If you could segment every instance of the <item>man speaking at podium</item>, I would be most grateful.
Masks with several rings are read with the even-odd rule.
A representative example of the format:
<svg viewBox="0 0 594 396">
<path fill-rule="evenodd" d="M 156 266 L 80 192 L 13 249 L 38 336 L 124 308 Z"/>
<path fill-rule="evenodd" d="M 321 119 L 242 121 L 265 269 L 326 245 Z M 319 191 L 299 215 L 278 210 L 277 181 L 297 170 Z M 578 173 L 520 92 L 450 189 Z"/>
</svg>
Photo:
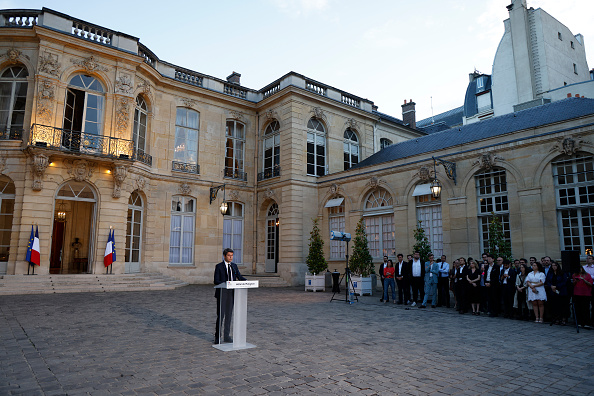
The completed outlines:
<svg viewBox="0 0 594 396">
<path fill-rule="evenodd" d="M 219 327 L 222 319 L 224 319 L 223 338 L 223 342 L 232 342 L 230 335 L 230 330 L 234 301 L 234 295 L 233 291 L 223 290 L 226 294 L 226 298 L 221 299 L 221 289 L 215 289 L 215 296 L 217 299 L 217 318 L 214 343 L 217 344 L 221 341 L 219 340 L 220 331 Z M 216 265 L 214 275 L 214 284 L 217 285 L 227 281 L 235 281 L 239 280 L 243 281 L 247 280 L 240 273 L 236 264 L 232 262 L 234 253 L 232 249 L 228 248 L 223 250 L 224 261 Z M 221 305 L 223 299 L 224 306 Z M 223 318 L 220 317 L 222 314 Z"/>
</svg>

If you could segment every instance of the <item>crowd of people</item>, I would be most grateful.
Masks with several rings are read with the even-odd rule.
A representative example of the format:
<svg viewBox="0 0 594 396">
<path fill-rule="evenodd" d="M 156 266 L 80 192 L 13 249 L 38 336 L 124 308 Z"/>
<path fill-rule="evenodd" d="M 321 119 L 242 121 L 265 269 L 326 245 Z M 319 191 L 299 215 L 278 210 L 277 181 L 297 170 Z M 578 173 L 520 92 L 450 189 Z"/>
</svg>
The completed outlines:
<svg viewBox="0 0 594 396">
<path fill-rule="evenodd" d="M 587 256 L 585 265 L 578 268 L 572 273 L 563 269 L 560 263 L 546 256 L 539 261 L 534 257 L 516 259 L 512 262 L 504 258 L 485 253 L 480 260 L 461 257 L 449 264 L 445 255 L 437 259 L 430 253 L 427 261 L 422 262 L 419 252 L 415 252 L 404 260 L 403 254 L 398 254 L 396 263 L 384 256 L 384 261 L 380 268 L 379 273 L 383 288 L 383 297 L 379 300 L 389 304 L 391 295 L 393 304 L 405 304 L 422 309 L 427 307 L 430 301 L 432 308 L 443 306 L 448 308 L 453 307 L 461 314 L 471 313 L 476 316 L 486 314 L 493 318 L 503 314 L 503 318 L 531 320 L 537 323 L 549 322 L 553 324 L 566 325 L 571 315 L 571 303 L 575 308 L 575 317 L 579 325 L 585 328 L 592 328 L 594 318 L 594 259 L 592 255 Z"/>
</svg>

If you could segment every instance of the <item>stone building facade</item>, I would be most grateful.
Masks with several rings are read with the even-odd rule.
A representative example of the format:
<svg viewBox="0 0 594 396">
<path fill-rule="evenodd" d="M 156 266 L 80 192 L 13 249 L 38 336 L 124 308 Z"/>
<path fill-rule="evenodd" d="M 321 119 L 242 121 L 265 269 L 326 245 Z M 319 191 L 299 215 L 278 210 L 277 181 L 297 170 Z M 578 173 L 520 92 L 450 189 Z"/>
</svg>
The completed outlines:
<svg viewBox="0 0 594 396">
<path fill-rule="evenodd" d="M 292 72 L 257 91 L 240 85 L 240 74 L 234 72 L 225 81 L 162 61 L 136 38 L 47 9 L 0 11 L 0 83 L 2 93 L 0 155 L 0 195 L 3 217 L 0 226 L 0 274 L 22 274 L 27 272 L 26 252 L 32 225 L 39 229 L 41 260 L 37 273 L 104 273 L 103 254 L 110 230 L 114 230 L 117 259 L 113 273 L 158 271 L 194 283 L 211 283 L 213 264 L 220 261 L 223 247 L 235 248 L 235 260 L 243 273 L 276 273 L 293 285 L 302 282 L 308 235 L 312 218 L 318 215 L 320 178 L 344 171 L 380 149 L 385 142 L 394 143 L 425 135 L 380 112 L 372 102 Z M 228 203 L 229 214 L 223 217 L 218 209 L 223 199 Z"/>
</svg>

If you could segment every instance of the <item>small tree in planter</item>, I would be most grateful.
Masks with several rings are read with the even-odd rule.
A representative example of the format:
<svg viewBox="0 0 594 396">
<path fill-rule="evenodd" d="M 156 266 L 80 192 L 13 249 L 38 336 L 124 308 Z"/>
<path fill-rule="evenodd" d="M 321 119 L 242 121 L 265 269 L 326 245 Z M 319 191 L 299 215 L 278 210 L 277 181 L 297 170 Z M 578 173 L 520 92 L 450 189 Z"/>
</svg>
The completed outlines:
<svg viewBox="0 0 594 396">
<path fill-rule="evenodd" d="M 431 252 L 431 247 L 429 241 L 427 237 L 424 228 L 422 227 L 422 223 L 419 219 L 416 229 L 414 231 L 414 237 L 416 242 L 413 247 L 413 252 L 418 251 L 420 254 L 420 259 L 422 263 L 428 262 L 428 257 Z"/>
<path fill-rule="evenodd" d="M 313 219 L 313 227 L 310 233 L 309 246 L 309 252 L 306 261 L 307 266 L 309 272 L 313 275 L 319 274 L 327 269 L 328 265 L 324 256 L 323 252 L 323 248 L 324 242 L 321 236 L 318 223 L 318 218 Z"/>
<path fill-rule="evenodd" d="M 374 272 L 373 260 L 369 250 L 364 221 L 362 216 L 360 220 L 357 224 L 352 255 L 349 262 L 350 270 L 355 274 L 360 275 L 363 277 L 367 277 Z"/>
<path fill-rule="evenodd" d="M 506 240 L 503 228 L 500 217 L 496 215 L 492 211 L 492 215 L 489 224 L 488 233 L 489 231 L 488 249 L 488 253 L 492 253 L 495 257 L 499 256 L 503 258 L 508 260 L 512 260 L 511 247 L 509 241 Z"/>
</svg>

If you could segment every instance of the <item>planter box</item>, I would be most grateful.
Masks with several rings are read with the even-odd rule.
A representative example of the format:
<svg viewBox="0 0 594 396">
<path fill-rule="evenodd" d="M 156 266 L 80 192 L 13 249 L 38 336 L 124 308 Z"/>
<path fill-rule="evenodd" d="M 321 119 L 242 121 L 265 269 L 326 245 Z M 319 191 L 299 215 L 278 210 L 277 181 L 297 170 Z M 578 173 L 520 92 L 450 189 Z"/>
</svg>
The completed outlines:
<svg viewBox="0 0 594 396">
<path fill-rule="evenodd" d="M 370 277 L 352 276 L 351 278 L 353 285 L 355 293 L 359 295 L 373 295 L 372 290 L 372 278 Z"/>
<path fill-rule="evenodd" d="M 325 291 L 325 274 L 319 275 L 312 275 L 306 274 L 305 277 L 305 291 Z"/>
</svg>

